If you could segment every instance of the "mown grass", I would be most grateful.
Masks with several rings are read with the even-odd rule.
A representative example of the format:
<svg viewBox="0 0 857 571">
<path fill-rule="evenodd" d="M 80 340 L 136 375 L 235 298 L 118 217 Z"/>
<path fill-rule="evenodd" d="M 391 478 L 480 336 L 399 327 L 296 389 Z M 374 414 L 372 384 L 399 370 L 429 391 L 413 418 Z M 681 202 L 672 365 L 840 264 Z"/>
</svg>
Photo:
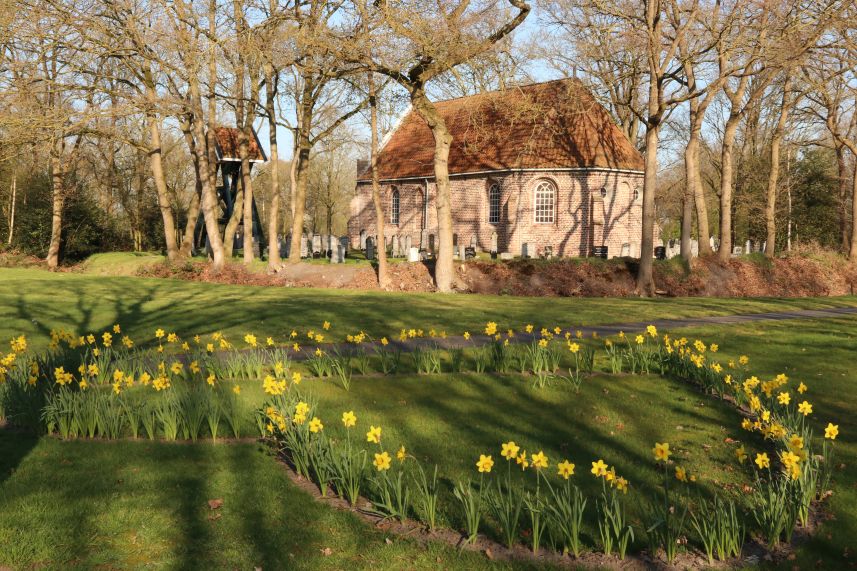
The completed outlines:
<svg viewBox="0 0 857 571">
<path fill-rule="evenodd" d="M 102 567 L 315 569 L 488 568 L 485 557 L 462 554 L 436 543 L 425 547 L 397 538 L 389 546 L 382 535 L 351 515 L 327 509 L 290 485 L 280 467 L 257 444 L 239 444 L 61 441 L 0 431 L 0 565 L 61 569 Z M 597 488 L 588 471 L 589 462 L 601 457 L 632 481 L 632 494 L 650 495 L 657 480 L 650 452 L 653 441 L 668 440 L 676 451 L 675 458 L 699 476 L 702 491 L 742 479 L 726 437 L 742 440 L 753 450 L 761 445 L 740 429 L 736 412 L 676 381 L 654 377 L 597 375 L 585 381 L 579 396 L 562 384 L 536 391 L 521 375 L 468 374 L 425 377 L 411 374 L 356 379 L 347 394 L 332 381 L 306 381 L 300 389 L 317 398 L 328 430 L 339 430 L 342 410 L 356 411 L 360 439 L 369 422 L 384 426 L 384 447 L 393 452 L 401 443 L 424 464 L 439 463 L 447 494 L 453 479 L 476 474 L 473 464 L 480 453 L 493 453 L 500 469 L 499 443 L 513 438 L 530 451 L 544 449 L 552 463 L 566 456 L 577 464 L 577 479 L 592 499 Z M 489 318 L 518 328 L 527 323 L 568 326 L 689 316 L 856 304 L 854 298 L 787 300 L 597 300 L 421 295 L 225 286 L 165 280 L 56 274 L 33 270 L 0 270 L 0 339 L 25 332 L 39 348 L 51 327 L 73 327 L 79 331 L 102 331 L 118 321 L 131 336 L 149 338 L 157 326 L 188 333 L 222 330 L 237 341 L 247 332 L 284 336 L 293 326 L 315 327 L 329 319 L 337 332 L 364 330 L 378 336 L 406 327 L 479 330 Z M 817 436 L 828 420 L 840 425 L 835 495 L 827 503 L 837 520 L 824 524 L 785 566 L 840 568 L 851 566 L 853 538 L 857 536 L 857 421 L 854 417 L 856 318 L 753 323 L 681 331 L 719 344 L 723 357 L 750 354 L 752 373 L 769 377 L 781 372 L 808 384 Z M 205 502 L 215 497 L 226 500 L 219 519 L 212 519 Z M 251 403 L 262 402 L 261 387 L 244 384 L 242 392 Z M 454 528 L 460 522 L 450 510 L 444 518 Z"/>
<path fill-rule="evenodd" d="M 377 338 L 410 327 L 446 329 L 449 334 L 482 330 L 486 321 L 495 320 L 503 330 L 506 326 L 520 329 L 527 323 L 569 327 L 656 319 L 857 305 L 857 297 L 776 299 L 735 299 L 699 298 L 653 299 L 532 298 L 505 296 L 418 294 L 348 290 L 234 286 L 152 278 L 94 276 L 29 269 L 0 269 L 0 339 L 16 334 L 27 334 L 37 343 L 43 343 L 52 328 L 74 328 L 77 332 L 101 331 L 118 322 L 138 343 L 151 338 L 155 329 L 161 327 L 184 334 L 220 331 L 236 339 L 251 331 L 260 336 L 272 335 L 281 339 L 294 327 L 316 328 L 327 319 L 341 332 L 362 330 Z"/>
<path fill-rule="evenodd" d="M 478 554 L 462 553 L 436 542 L 424 546 L 395 536 L 388 545 L 385 534 L 363 523 L 354 514 L 331 510 L 290 483 L 282 468 L 256 444 L 177 444 L 138 442 L 63 442 L 52 438 L 36 439 L 0 430 L 0 567 L 19 569 L 271 569 L 488 569 L 490 563 Z M 214 512 L 207 504 L 210 499 L 223 499 L 223 506 Z"/>
<path fill-rule="evenodd" d="M 854 568 L 857 531 L 857 403 L 857 316 L 835 319 L 756 323 L 682 330 L 682 334 L 719 338 L 724 356 L 744 354 L 751 356 L 751 370 L 762 379 L 771 378 L 780 373 L 788 374 L 792 390 L 802 381 L 810 388 L 803 396 L 814 406 L 810 420 L 816 439 L 821 440 L 828 421 L 838 425 L 840 433 L 835 445 L 836 463 L 834 494 L 825 505 L 834 518 L 824 522 L 810 540 L 797 549 L 797 560 L 786 562 L 785 567 L 832 569 Z"/>
</svg>

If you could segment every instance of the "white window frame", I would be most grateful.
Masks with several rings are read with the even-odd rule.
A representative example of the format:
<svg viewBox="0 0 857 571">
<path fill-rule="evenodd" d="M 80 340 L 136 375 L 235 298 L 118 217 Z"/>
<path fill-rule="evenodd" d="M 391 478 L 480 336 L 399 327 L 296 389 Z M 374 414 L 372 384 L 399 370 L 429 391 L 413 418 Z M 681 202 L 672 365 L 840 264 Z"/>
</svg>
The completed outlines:
<svg viewBox="0 0 857 571">
<path fill-rule="evenodd" d="M 500 184 L 493 182 L 489 184 L 488 193 L 488 224 L 496 225 L 500 223 L 501 213 L 501 195 Z"/>
<path fill-rule="evenodd" d="M 545 179 L 538 181 L 533 191 L 533 220 L 535 224 L 556 224 L 557 196 L 557 187 L 552 181 Z M 549 191 L 549 196 L 543 197 L 539 195 Z M 548 205 L 550 209 L 548 217 Z"/>
<path fill-rule="evenodd" d="M 400 221 L 400 193 L 398 188 L 394 187 L 391 196 L 391 203 L 390 224 L 398 226 Z"/>
</svg>

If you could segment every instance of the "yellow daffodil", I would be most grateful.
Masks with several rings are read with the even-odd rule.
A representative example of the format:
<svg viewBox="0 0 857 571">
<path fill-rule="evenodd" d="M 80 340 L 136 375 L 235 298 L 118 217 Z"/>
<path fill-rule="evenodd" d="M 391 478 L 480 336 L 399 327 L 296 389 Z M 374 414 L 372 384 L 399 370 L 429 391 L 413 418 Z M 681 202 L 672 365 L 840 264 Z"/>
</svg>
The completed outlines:
<svg viewBox="0 0 857 571">
<path fill-rule="evenodd" d="M 366 434 L 367 442 L 378 444 L 380 444 L 382 430 L 380 426 L 376 427 L 372 425 L 369 430 Z"/>
<path fill-rule="evenodd" d="M 475 463 L 480 473 L 490 473 L 493 467 L 494 463 L 492 456 L 480 454 L 479 460 Z"/>
<path fill-rule="evenodd" d="M 524 449 L 516 458 L 516 462 L 524 471 L 529 465 L 527 457 L 527 453 Z"/>
<path fill-rule="evenodd" d="M 548 462 L 548 458 L 543 452 L 542 450 L 537 453 L 531 455 L 531 463 L 534 468 L 539 469 L 547 468 L 549 464 Z"/>
<path fill-rule="evenodd" d="M 321 420 L 317 417 L 313 417 L 310 421 L 309 426 L 309 430 L 313 433 L 317 433 L 323 430 L 323 424 Z"/>
<path fill-rule="evenodd" d="M 568 480 L 570 476 L 574 475 L 575 465 L 567 460 L 563 460 L 563 461 L 556 465 L 558 470 L 557 474 L 567 480 Z"/>
<path fill-rule="evenodd" d="M 399 449 L 396 454 L 397 459 L 401 462 L 403 462 L 406 458 L 406 450 L 404 445 L 401 445 Z"/>
<path fill-rule="evenodd" d="M 516 458 L 518 453 L 520 449 L 514 441 L 510 441 L 501 444 L 501 456 L 505 458 L 509 461 Z"/>
<path fill-rule="evenodd" d="M 745 447 L 742 445 L 735 450 L 736 457 L 740 463 L 744 463 L 746 461 L 747 457 L 746 450 L 745 452 Z"/>
<path fill-rule="evenodd" d="M 606 475 L 608 467 L 601 458 L 596 462 L 592 462 L 591 473 L 597 477 L 602 477 Z"/>
<path fill-rule="evenodd" d="M 240 394 L 241 390 L 241 386 L 236 384 L 233 388 L 233 392 L 237 395 Z"/>
<path fill-rule="evenodd" d="M 806 417 L 813 412 L 812 405 L 805 400 L 798 405 L 798 411 Z"/>
<path fill-rule="evenodd" d="M 800 394 L 804 394 L 808 389 L 808 388 L 802 381 L 797 388 L 797 392 Z"/>
<path fill-rule="evenodd" d="M 766 453 L 758 453 L 755 458 L 755 463 L 758 465 L 759 469 L 764 469 L 770 467 L 770 462 L 768 457 Z"/>
<path fill-rule="evenodd" d="M 373 463 L 376 468 L 378 472 L 389 470 L 391 465 L 391 457 L 386 451 L 382 451 L 384 452 L 374 454 L 374 459 Z"/>
<path fill-rule="evenodd" d="M 495 322 L 491 321 L 486 324 L 486 326 L 484 330 L 485 334 L 491 336 L 495 335 L 497 332 L 497 325 Z"/>
<path fill-rule="evenodd" d="M 342 416 L 342 420 L 344 427 L 348 428 L 352 427 L 356 425 L 356 417 L 353 411 L 346 411 L 348 412 L 343 412 Z"/>
<path fill-rule="evenodd" d="M 671 454 L 668 443 L 656 443 L 654 448 L 652 450 L 656 461 L 660 461 L 667 462 Z"/>
<path fill-rule="evenodd" d="M 687 474 L 685 468 L 678 466 L 676 466 L 675 471 L 675 475 L 676 479 L 680 481 L 685 482 L 687 481 Z"/>
<path fill-rule="evenodd" d="M 839 427 L 829 422 L 825 430 L 825 438 L 831 440 L 835 440 L 838 435 L 839 431 Z"/>
</svg>

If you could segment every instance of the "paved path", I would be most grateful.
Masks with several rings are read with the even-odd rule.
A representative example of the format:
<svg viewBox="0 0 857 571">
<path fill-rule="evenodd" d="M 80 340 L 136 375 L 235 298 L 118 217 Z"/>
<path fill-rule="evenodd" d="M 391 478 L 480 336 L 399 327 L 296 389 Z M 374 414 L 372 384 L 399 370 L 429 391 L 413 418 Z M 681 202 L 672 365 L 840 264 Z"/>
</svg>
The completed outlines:
<svg viewBox="0 0 857 571">
<path fill-rule="evenodd" d="M 648 321 L 574 327 L 562 330 L 561 336 L 567 331 L 581 331 L 585 337 L 590 337 L 594 332 L 603 337 L 617 334 L 621 331 L 632 333 L 643 332 L 648 325 L 655 325 L 661 333 L 684 327 L 698 327 L 708 325 L 722 325 L 769 321 L 825 319 L 857 315 L 857 307 L 838 307 L 822 309 L 793 310 L 787 311 L 698 317 L 678 319 L 657 319 Z M 400 342 L 397 337 L 389 339 L 390 346 L 408 351 L 417 346 L 435 346 L 447 349 L 480 345 L 490 341 L 489 337 L 481 333 L 472 335 L 470 340 L 465 340 L 460 336 L 451 336 L 444 339 L 438 338 L 420 338 L 410 339 L 406 342 Z M 529 342 L 539 337 L 539 332 L 534 330 L 532 334 L 517 332 L 511 343 Z M 312 347 L 308 346 L 295 356 L 299 361 L 309 356 Z M 330 344 L 328 348 L 340 347 L 344 345 Z M 505 329 L 499 331 L 505 338 Z"/>
</svg>

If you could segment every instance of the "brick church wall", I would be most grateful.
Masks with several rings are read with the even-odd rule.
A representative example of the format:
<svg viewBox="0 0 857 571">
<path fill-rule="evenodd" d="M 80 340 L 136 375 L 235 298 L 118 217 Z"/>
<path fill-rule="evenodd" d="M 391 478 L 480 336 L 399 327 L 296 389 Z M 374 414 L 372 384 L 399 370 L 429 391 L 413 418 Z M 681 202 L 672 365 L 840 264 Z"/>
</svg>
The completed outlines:
<svg viewBox="0 0 857 571">
<path fill-rule="evenodd" d="M 578 171 L 508 172 L 486 175 L 453 176 L 450 180 L 452 199 L 453 225 L 459 247 L 469 246 L 474 235 L 480 250 L 490 251 L 492 235 L 496 231 L 498 251 L 520 255 L 524 243 L 529 244 L 530 252 L 541 253 L 547 245 L 559 256 L 587 256 L 593 245 L 607 245 L 610 257 L 620 256 L 625 246 L 631 256 L 639 256 L 642 214 L 642 172 L 604 170 Z M 411 235 L 412 246 L 429 248 L 428 235 L 437 235 L 436 188 L 431 180 L 420 179 L 397 182 L 383 182 L 381 188 L 386 220 L 385 232 L 389 243 L 393 235 L 398 235 L 404 244 L 404 236 Z M 348 230 L 352 247 L 359 247 L 361 230 L 371 237 L 375 235 L 375 215 L 370 182 L 359 181 L 352 202 Z M 555 186 L 555 211 L 553 223 L 535 223 L 534 218 L 534 192 L 537 185 L 545 179 Z M 489 187 L 495 183 L 500 186 L 500 221 L 496 225 L 489 222 Z M 399 225 L 390 225 L 391 197 L 394 190 L 399 192 Z M 639 198 L 634 199 L 634 189 L 639 189 Z M 428 190 L 428 205 L 424 201 L 424 194 Z M 602 198 L 602 188 L 607 194 Z"/>
</svg>

